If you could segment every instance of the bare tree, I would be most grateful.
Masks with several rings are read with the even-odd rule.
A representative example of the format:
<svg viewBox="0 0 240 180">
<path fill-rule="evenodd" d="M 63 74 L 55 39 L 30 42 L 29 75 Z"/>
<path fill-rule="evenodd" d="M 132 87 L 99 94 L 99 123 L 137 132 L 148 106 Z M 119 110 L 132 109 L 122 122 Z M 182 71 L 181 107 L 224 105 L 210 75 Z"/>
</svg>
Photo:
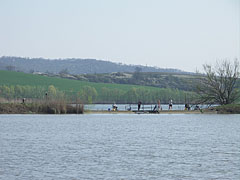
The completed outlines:
<svg viewBox="0 0 240 180">
<path fill-rule="evenodd" d="M 67 68 L 63 69 L 58 73 L 61 75 L 65 75 L 69 74 L 69 72 Z"/>
<path fill-rule="evenodd" d="M 133 78 L 137 79 L 137 80 L 141 79 L 141 75 L 142 69 L 141 67 L 135 67 L 135 72 L 133 74 Z"/>
<path fill-rule="evenodd" d="M 6 69 L 9 71 L 15 71 L 16 69 L 16 67 L 15 66 L 9 65 L 10 66 L 6 66 Z"/>
<path fill-rule="evenodd" d="M 205 103 L 212 104 L 216 103 L 222 105 L 226 104 L 230 104 L 234 102 L 240 97 L 239 95 L 239 91 L 236 87 L 236 83 L 240 75 L 239 70 L 239 64 L 238 60 L 235 60 L 232 64 L 230 61 L 224 60 L 220 62 L 217 62 L 215 66 L 214 67 L 208 64 L 203 65 L 205 76 L 201 78 L 200 83 L 197 87 L 197 91 L 200 98 L 199 104 L 200 103 Z"/>
</svg>

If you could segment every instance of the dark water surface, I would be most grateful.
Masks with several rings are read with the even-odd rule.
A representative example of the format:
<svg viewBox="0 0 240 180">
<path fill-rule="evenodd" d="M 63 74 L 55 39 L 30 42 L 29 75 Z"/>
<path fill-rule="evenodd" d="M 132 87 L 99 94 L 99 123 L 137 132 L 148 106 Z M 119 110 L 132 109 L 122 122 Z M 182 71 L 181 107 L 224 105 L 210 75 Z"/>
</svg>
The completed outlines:
<svg viewBox="0 0 240 180">
<path fill-rule="evenodd" d="M 98 179 L 129 180 L 134 179 L 139 180 L 144 179 L 183 180 L 200 180 L 213 179 L 226 180 L 224 179 L 236 180 L 240 180 L 240 115 L 126 115 L 114 115 L 0 115 L 0 180 L 35 180 L 39 179 L 50 180 L 54 179 L 59 180 Z"/>
</svg>

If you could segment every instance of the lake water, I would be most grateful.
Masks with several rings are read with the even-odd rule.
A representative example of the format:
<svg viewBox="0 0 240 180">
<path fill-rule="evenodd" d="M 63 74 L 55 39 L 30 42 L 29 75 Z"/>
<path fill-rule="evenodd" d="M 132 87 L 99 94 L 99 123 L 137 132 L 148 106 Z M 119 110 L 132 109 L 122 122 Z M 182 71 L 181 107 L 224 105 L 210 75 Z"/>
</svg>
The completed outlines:
<svg viewBox="0 0 240 180">
<path fill-rule="evenodd" d="M 88 179 L 96 180 L 101 179 L 118 180 L 132 180 L 151 179 L 174 180 L 204 180 L 208 179 L 231 180 L 240 180 L 240 115 L 178 115 L 162 114 L 154 115 L 116 114 L 112 115 L 106 114 L 101 115 L 93 114 L 89 115 L 0 115 L 0 180 L 37 180 L 41 179 L 48 180 L 83 180 Z"/>
</svg>

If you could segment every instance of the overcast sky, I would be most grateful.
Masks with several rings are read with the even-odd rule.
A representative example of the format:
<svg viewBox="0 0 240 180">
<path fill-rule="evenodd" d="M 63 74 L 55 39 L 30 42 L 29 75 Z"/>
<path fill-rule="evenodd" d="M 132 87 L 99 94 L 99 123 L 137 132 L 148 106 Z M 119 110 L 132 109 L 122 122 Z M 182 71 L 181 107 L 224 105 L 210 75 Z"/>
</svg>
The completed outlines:
<svg viewBox="0 0 240 180">
<path fill-rule="evenodd" d="M 229 59 L 240 58 L 240 0 L 0 0 L 0 56 L 42 57 L 47 58 L 91 58 L 100 59 L 128 64 L 137 64 L 167 68 L 176 68 L 188 71 L 195 71 L 196 68 L 201 70 L 203 63 L 212 63 L 219 59 Z"/>
</svg>

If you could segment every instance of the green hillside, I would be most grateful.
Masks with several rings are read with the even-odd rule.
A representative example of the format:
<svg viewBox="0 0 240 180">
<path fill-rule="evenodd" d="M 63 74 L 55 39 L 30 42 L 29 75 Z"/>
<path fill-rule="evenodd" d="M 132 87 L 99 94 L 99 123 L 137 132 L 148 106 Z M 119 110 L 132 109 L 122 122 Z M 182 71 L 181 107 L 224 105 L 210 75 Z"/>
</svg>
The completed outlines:
<svg viewBox="0 0 240 180">
<path fill-rule="evenodd" d="M 131 88 L 142 88 L 150 90 L 158 89 L 159 88 L 152 87 L 133 85 L 124 85 L 120 84 L 104 83 L 98 83 L 90 82 L 60 78 L 52 77 L 48 77 L 39 75 L 27 74 L 22 72 L 4 71 L 0 71 L 0 85 L 9 85 L 7 86 L 16 85 L 20 85 L 39 86 L 48 87 L 49 85 L 53 85 L 62 91 L 70 91 L 77 92 L 84 86 L 89 86 L 94 87 L 97 91 L 104 87 L 111 89 L 127 90 Z"/>
<path fill-rule="evenodd" d="M 49 77 L 38 75 L 28 74 L 20 72 L 4 71 L 0 71 L 0 96 L 7 98 L 20 98 L 24 97 L 31 98 L 43 98 L 46 91 L 49 91 L 49 86 L 52 85 L 60 92 L 64 93 L 66 97 L 73 99 L 79 97 L 82 101 L 86 102 L 101 103 L 111 103 L 114 101 L 118 103 L 135 103 L 140 100 L 146 103 L 155 103 L 159 98 L 163 102 L 167 103 L 171 97 L 177 103 L 184 103 L 185 97 L 189 97 L 193 95 L 193 93 L 179 90 L 175 89 L 159 88 L 146 86 L 132 85 L 115 84 L 105 83 L 98 83 L 75 80 L 66 79 L 54 77 Z"/>
</svg>

